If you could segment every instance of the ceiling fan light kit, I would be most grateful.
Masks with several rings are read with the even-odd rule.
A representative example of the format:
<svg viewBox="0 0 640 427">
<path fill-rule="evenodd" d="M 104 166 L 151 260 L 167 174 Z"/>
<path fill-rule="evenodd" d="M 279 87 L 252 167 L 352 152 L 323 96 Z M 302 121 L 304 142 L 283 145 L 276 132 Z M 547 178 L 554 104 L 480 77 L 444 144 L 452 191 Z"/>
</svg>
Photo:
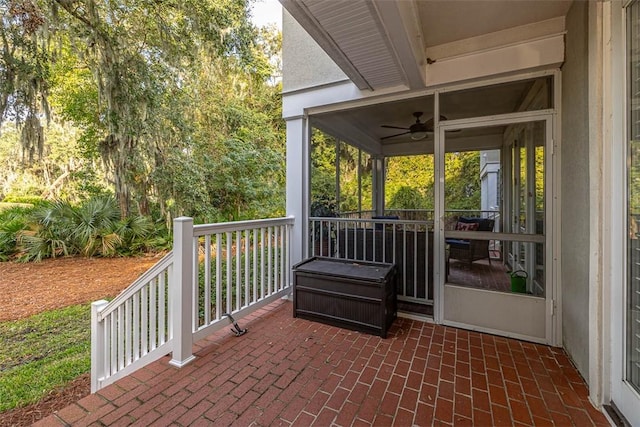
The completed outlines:
<svg viewBox="0 0 640 427">
<path fill-rule="evenodd" d="M 427 137 L 427 131 L 417 131 L 411 133 L 411 139 L 414 140 L 419 140 L 423 139 Z"/>
</svg>

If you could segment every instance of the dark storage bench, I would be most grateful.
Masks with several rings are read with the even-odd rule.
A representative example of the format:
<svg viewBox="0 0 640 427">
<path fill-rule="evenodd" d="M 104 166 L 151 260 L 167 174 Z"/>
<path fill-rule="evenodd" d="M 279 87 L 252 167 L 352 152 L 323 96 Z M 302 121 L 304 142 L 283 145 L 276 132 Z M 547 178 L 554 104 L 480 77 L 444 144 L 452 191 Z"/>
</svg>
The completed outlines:
<svg viewBox="0 0 640 427">
<path fill-rule="evenodd" d="M 293 303 L 294 316 L 359 331 L 375 334 L 385 338 L 388 330 L 396 317 L 397 308 L 396 297 L 396 282 L 397 274 L 395 266 L 391 264 L 313 257 L 294 266 Z"/>
</svg>

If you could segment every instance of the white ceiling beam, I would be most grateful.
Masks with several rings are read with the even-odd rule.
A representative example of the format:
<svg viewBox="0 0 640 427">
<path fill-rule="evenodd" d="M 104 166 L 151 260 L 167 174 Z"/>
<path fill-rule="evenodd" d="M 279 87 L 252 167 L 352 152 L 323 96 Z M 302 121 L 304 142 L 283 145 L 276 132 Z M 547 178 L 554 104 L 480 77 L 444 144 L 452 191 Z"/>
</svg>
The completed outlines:
<svg viewBox="0 0 640 427">
<path fill-rule="evenodd" d="M 434 86 L 498 75 L 505 75 L 509 73 L 518 73 L 543 69 L 548 69 L 560 66 L 564 60 L 564 34 L 557 35 L 521 43 L 466 54 L 437 60 L 436 62 L 428 65 L 427 74 L 427 85 Z"/>
<path fill-rule="evenodd" d="M 565 16 L 560 16 L 548 20 L 532 23 L 486 34 L 429 47 L 426 50 L 425 56 L 435 61 L 489 50 L 504 47 L 539 39 L 565 34 Z"/>
<path fill-rule="evenodd" d="M 387 41 L 405 78 L 406 85 L 411 89 L 425 88 L 426 72 L 426 60 L 424 39 L 419 18 L 417 6 L 414 0 L 401 1 L 373 0 L 371 4 L 375 11 L 386 35 Z"/>
</svg>

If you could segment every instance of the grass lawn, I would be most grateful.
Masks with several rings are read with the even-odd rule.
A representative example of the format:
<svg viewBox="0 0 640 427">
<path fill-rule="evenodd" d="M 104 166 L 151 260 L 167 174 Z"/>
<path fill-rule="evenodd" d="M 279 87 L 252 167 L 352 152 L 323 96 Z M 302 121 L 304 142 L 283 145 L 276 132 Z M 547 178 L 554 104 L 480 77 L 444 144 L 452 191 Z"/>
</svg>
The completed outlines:
<svg viewBox="0 0 640 427">
<path fill-rule="evenodd" d="M 0 412 L 36 402 L 53 390 L 62 386 L 82 374 L 90 371 L 90 303 L 68 307 L 39 314 L 25 319 L 0 323 Z"/>
</svg>

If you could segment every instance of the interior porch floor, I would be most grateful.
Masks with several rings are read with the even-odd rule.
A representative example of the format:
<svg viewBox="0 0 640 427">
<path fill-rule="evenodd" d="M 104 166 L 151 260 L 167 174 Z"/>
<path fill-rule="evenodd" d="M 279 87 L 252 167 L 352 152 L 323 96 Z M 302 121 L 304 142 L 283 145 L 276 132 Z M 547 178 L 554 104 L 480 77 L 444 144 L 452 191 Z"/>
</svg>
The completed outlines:
<svg viewBox="0 0 640 427">
<path fill-rule="evenodd" d="M 447 282 L 458 285 L 503 292 L 511 292 L 511 288 L 510 277 L 505 266 L 500 259 L 493 259 L 490 264 L 487 259 L 475 261 L 470 266 L 468 263 L 455 260 L 451 260 Z"/>
<path fill-rule="evenodd" d="M 447 283 L 476 288 L 502 292 L 511 292 L 511 288 L 510 277 L 505 266 L 500 259 L 494 258 L 490 264 L 488 260 L 482 260 L 476 261 L 471 264 L 451 259 L 449 267 L 449 273 L 447 277 Z M 414 314 L 433 318 L 433 304 L 428 304 L 414 303 L 403 301 L 398 301 L 398 310 L 405 313 Z"/>
<path fill-rule="evenodd" d="M 225 328 L 195 345 L 196 360 L 182 369 L 172 368 L 165 357 L 39 422 L 41 426 L 66 425 L 175 425 L 268 426 L 272 425 L 327 426 L 516 425 L 606 426 L 609 422 L 589 403 L 587 386 L 562 349 L 545 346 L 402 318 L 395 320 L 387 339 L 346 330 L 292 317 L 292 302 L 280 300 L 240 321 L 240 325 L 249 329 L 247 334 L 236 338 Z"/>
</svg>

